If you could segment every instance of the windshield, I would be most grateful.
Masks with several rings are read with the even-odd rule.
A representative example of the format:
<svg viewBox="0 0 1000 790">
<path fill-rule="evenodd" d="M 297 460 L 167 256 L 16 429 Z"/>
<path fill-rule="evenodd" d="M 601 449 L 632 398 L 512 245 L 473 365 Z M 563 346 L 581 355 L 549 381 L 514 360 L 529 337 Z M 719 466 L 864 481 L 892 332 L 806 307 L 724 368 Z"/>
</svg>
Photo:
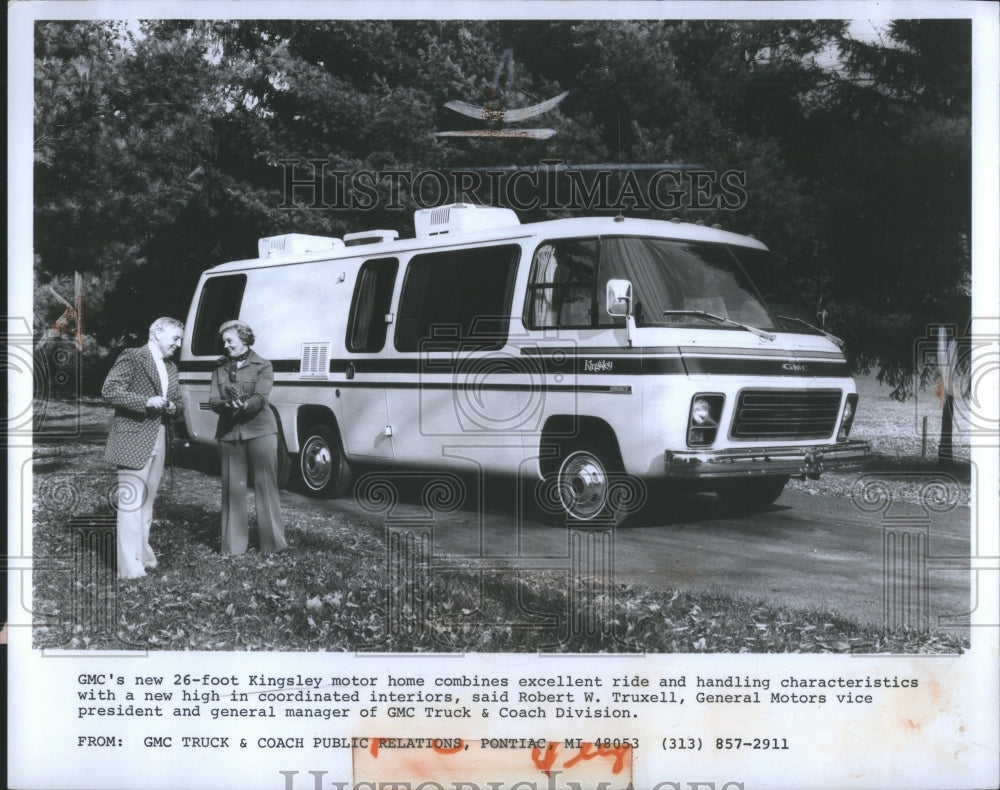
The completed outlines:
<svg viewBox="0 0 1000 790">
<path fill-rule="evenodd" d="M 669 326 L 681 323 L 710 328 L 732 328 L 718 318 L 761 329 L 775 329 L 776 318 L 762 300 L 739 260 L 745 252 L 762 253 L 728 245 L 645 237 L 588 237 L 546 240 L 535 250 L 524 317 L 528 328 L 589 328 L 621 326 L 622 318 L 609 315 L 604 302 L 608 279 L 626 279 L 632 283 L 636 326 Z M 714 318 L 692 314 L 695 310 L 718 317 Z"/>
<path fill-rule="evenodd" d="M 634 298 L 633 310 L 637 326 L 661 326 L 688 323 L 711 326 L 713 322 L 703 317 L 688 314 L 670 315 L 669 311 L 700 311 L 758 328 L 775 328 L 775 321 L 735 256 L 743 251 L 726 245 L 652 238 L 621 237 L 602 239 L 600 285 L 602 291 L 608 279 L 619 278 L 632 282 Z"/>
</svg>

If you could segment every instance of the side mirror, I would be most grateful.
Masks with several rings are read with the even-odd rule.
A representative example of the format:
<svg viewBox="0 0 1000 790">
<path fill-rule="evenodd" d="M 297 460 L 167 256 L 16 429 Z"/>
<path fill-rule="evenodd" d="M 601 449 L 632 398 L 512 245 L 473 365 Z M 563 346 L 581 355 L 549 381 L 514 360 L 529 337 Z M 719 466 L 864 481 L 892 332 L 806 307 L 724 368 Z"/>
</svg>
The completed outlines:
<svg viewBox="0 0 1000 790">
<path fill-rule="evenodd" d="M 632 316 L 632 285 L 630 281 L 625 279 L 611 279 L 607 282 L 606 295 L 606 309 L 609 314 L 615 316 Z"/>
<path fill-rule="evenodd" d="M 625 279 L 611 279 L 607 282 L 606 293 L 606 309 L 609 314 L 615 316 L 623 316 L 626 320 L 626 341 L 627 347 L 632 348 L 635 329 L 635 319 L 632 312 L 633 305 L 632 292 L 632 285 L 630 281 Z"/>
</svg>

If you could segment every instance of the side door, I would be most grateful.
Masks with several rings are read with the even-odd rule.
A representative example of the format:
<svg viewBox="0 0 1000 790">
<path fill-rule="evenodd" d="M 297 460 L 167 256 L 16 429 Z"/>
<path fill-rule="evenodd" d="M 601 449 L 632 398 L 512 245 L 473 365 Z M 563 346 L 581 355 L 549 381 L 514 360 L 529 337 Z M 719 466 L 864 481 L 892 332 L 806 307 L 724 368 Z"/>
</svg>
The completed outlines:
<svg viewBox="0 0 1000 790">
<path fill-rule="evenodd" d="M 512 297 L 521 248 L 513 243 L 423 252 L 409 259 L 400 297 L 394 340 L 399 362 L 387 381 L 390 416 L 394 425 L 396 458 L 400 461 L 446 465 L 468 448 L 483 456 L 481 464 L 485 469 L 516 469 L 522 454 L 519 388 L 531 386 L 526 375 L 507 350 Z"/>
<path fill-rule="evenodd" d="M 345 359 L 338 363 L 333 373 L 342 402 L 343 414 L 342 435 L 348 455 L 391 459 L 394 455 L 388 408 L 386 385 L 388 365 L 383 353 L 388 327 L 393 319 L 389 311 L 399 263 L 395 257 L 367 260 L 359 271 L 352 300 L 345 345 L 347 352 Z"/>
</svg>

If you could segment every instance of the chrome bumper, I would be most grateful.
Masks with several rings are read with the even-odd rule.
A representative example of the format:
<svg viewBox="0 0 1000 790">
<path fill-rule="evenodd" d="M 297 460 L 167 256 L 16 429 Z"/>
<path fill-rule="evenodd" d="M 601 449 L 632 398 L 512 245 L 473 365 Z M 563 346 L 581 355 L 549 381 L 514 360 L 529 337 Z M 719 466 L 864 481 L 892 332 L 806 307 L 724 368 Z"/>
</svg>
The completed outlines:
<svg viewBox="0 0 1000 790">
<path fill-rule="evenodd" d="M 829 445 L 790 447 L 770 447 L 696 451 L 666 451 L 664 456 L 666 477 L 680 479 L 697 479 L 751 476 L 802 475 L 814 477 L 825 471 L 862 466 L 871 453 L 869 443 L 862 441 L 850 441 Z"/>
</svg>

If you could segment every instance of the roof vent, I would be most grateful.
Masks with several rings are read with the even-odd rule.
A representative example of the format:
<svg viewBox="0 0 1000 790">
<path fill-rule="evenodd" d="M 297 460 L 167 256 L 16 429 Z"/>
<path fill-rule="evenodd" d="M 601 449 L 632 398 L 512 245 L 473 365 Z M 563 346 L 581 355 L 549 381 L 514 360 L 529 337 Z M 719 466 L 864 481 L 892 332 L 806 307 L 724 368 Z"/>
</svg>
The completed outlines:
<svg viewBox="0 0 1000 790">
<path fill-rule="evenodd" d="M 263 259 L 280 256 L 295 255 L 332 250 L 344 247 L 344 242 L 337 238 L 292 233 L 258 239 L 258 250 L 259 258 Z"/>
<path fill-rule="evenodd" d="M 363 245 L 385 243 L 393 241 L 397 239 L 399 234 L 394 230 L 377 229 L 373 230 L 344 234 L 343 241 L 347 247 Z"/>
<path fill-rule="evenodd" d="M 419 238 L 445 234 L 466 233 L 476 231 L 517 226 L 520 224 L 515 212 L 510 209 L 469 204 L 457 203 L 428 209 L 417 210 L 414 215 L 415 235 Z"/>
</svg>

